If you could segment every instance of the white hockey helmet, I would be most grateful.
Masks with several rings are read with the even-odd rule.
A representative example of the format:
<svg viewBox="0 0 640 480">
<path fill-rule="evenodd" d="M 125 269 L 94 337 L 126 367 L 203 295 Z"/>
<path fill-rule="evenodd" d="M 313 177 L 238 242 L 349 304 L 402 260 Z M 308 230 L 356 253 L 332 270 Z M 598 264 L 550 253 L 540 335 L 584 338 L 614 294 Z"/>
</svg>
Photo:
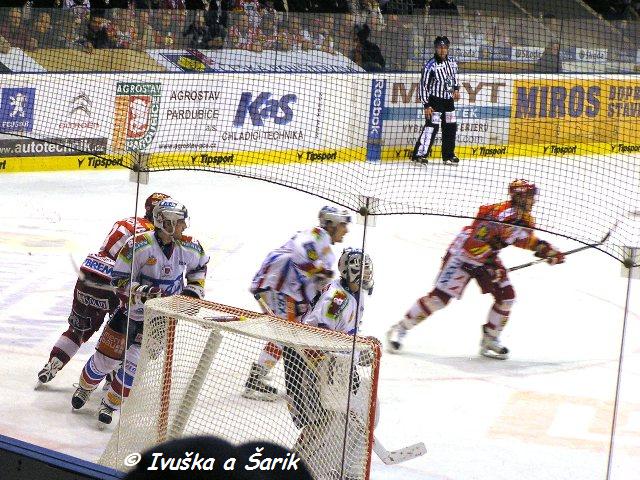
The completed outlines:
<svg viewBox="0 0 640 480">
<path fill-rule="evenodd" d="M 176 226 L 179 221 L 184 220 L 188 227 L 188 211 L 184 205 L 171 198 L 167 198 L 160 201 L 153 209 L 153 221 L 155 228 L 160 230 L 169 235 L 173 236 L 175 232 Z M 166 225 L 171 225 L 169 230 Z"/>
<path fill-rule="evenodd" d="M 318 216 L 320 227 L 326 228 L 329 224 L 336 225 L 340 223 L 344 223 L 348 224 L 352 221 L 350 213 L 345 209 L 339 209 L 335 207 L 329 206 L 324 206 L 320 211 Z"/>
<path fill-rule="evenodd" d="M 340 257 L 338 263 L 338 269 L 343 280 L 348 283 L 354 282 L 360 284 L 361 261 L 364 255 L 364 265 L 362 269 L 363 278 L 362 279 L 362 288 L 371 294 L 374 285 L 373 266 L 371 259 L 367 253 L 363 254 L 362 250 L 357 248 L 345 248 Z"/>
</svg>

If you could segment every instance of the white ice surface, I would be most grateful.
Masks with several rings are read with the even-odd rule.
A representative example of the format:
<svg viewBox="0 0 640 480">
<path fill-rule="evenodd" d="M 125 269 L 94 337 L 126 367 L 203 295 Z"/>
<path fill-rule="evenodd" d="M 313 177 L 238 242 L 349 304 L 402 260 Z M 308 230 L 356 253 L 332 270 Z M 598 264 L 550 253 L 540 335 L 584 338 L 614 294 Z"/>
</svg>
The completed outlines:
<svg viewBox="0 0 640 480">
<path fill-rule="evenodd" d="M 562 266 L 537 265 L 511 274 L 518 297 L 502 340 L 513 352 L 509 361 L 488 360 L 477 355 L 480 330 L 492 300 L 470 284 L 462 300 L 454 302 L 409 334 L 403 355 L 383 355 L 379 392 L 381 415 L 376 434 L 389 450 L 423 440 L 429 452 L 424 457 L 396 466 L 386 466 L 374 457 L 372 479 L 595 480 L 606 476 L 627 281 L 620 276 L 620 264 L 596 250 L 571 255 Z M 133 214 L 136 190 L 125 171 L 10 174 L 0 176 L 0 433 L 95 462 L 114 428 L 98 431 L 94 421 L 100 395 L 94 394 L 85 410 L 72 414 L 69 401 L 82 366 L 94 349 L 94 337 L 47 387 L 35 391 L 36 377 L 58 335 L 66 328 L 75 276 L 69 256 L 79 259 L 97 248 L 114 220 Z M 265 254 L 297 230 L 312 226 L 318 210 L 325 202 L 306 194 L 254 180 L 202 172 L 153 172 L 150 184 L 140 188 L 141 199 L 156 190 L 172 194 L 187 205 L 192 219 L 189 233 L 202 241 L 211 255 L 205 296 L 225 304 L 256 309 L 246 287 Z M 467 221 L 425 216 L 381 216 L 368 232 L 366 248 L 374 260 L 376 285 L 365 312 L 363 333 L 383 338 L 385 330 L 402 316 L 415 299 L 429 291 L 448 243 Z M 623 480 L 639 479 L 640 463 L 640 287 L 636 280 L 632 285 L 611 479 Z M 531 259 L 532 254 L 511 248 L 502 255 L 509 267 Z M 363 226 L 354 224 L 343 245 L 361 246 Z M 579 244 L 545 234 L 550 241 L 567 250 Z M 464 168 L 456 174 L 464 179 Z"/>
</svg>

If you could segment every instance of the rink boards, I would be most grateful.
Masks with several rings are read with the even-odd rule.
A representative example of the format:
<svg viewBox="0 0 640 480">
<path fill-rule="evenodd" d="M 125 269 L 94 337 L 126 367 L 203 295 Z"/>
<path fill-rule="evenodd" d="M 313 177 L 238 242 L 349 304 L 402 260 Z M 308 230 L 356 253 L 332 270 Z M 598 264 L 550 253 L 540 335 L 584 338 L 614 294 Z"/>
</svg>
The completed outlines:
<svg viewBox="0 0 640 480">
<path fill-rule="evenodd" d="M 222 168 L 226 165 L 261 165 L 273 163 L 390 162 L 407 160 L 424 122 L 418 93 L 420 76 L 414 74 L 13 74 L 0 76 L 0 148 L 0 172 L 62 170 L 110 169 L 131 165 L 134 151 L 147 154 L 150 168 Z M 634 154 L 640 151 L 636 133 L 637 118 L 640 114 L 640 82 L 633 76 L 521 75 L 461 74 L 460 83 L 461 100 L 456 104 L 458 155 L 463 159 L 589 155 Z M 440 156 L 439 135 L 432 156 Z"/>
</svg>

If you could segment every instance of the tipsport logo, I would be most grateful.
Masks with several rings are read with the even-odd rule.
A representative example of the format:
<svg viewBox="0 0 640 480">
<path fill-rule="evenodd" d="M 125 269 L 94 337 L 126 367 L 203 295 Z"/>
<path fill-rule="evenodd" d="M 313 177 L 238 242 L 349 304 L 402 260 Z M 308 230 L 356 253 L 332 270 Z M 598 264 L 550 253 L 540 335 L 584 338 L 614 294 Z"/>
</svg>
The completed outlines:
<svg viewBox="0 0 640 480">
<path fill-rule="evenodd" d="M 161 92 L 161 83 L 118 82 L 116 89 L 113 142 L 114 149 L 130 151 L 142 151 L 149 147 L 153 140 L 158 129 Z"/>
<path fill-rule="evenodd" d="M 265 121 L 270 120 L 277 125 L 287 125 L 293 120 L 294 114 L 292 104 L 297 103 L 297 96 L 294 94 L 286 94 L 279 98 L 272 98 L 272 92 L 263 92 L 259 94 L 253 99 L 253 92 L 243 92 L 240 98 L 233 122 L 233 126 L 237 128 L 243 127 L 248 119 L 253 127 L 261 127 L 265 126 Z"/>
<path fill-rule="evenodd" d="M 33 129 L 34 118 L 35 88 L 3 88 L 0 100 L 0 132 L 31 132 Z"/>
</svg>

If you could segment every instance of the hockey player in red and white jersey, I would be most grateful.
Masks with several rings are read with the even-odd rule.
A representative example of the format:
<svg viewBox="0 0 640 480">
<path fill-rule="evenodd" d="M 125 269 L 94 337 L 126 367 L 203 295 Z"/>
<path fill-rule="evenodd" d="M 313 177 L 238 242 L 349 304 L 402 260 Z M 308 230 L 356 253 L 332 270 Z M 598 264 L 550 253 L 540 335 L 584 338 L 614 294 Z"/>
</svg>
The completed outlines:
<svg viewBox="0 0 640 480">
<path fill-rule="evenodd" d="M 252 294 L 259 295 L 277 317 L 292 321 L 299 321 L 308 310 L 313 300 L 332 277 L 335 258 L 331 248 L 331 244 L 340 243 L 347 232 L 351 217 L 348 211 L 325 205 L 319 212 L 319 226 L 299 232 L 282 246 L 268 254 L 254 278 L 250 288 Z M 278 390 L 266 382 L 265 378 L 281 357 L 282 353 L 280 346 L 273 342 L 269 342 L 262 351 L 257 362 L 252 365 L 245 387 L 244 397 L 262 400 L 274 400 Z"/>
<path fill-rule="evenodd" d="M 188 213 L 185 206 L 170 197 L 159 202 L 153 211 L 154 231 L 138 234 L 129 239 L 118 255 L 112 273 L 112 282 L 122 293 L 125 299 L 112 316 L 104 329 L 94 353 L 85 365 L 79 380 L 79 385 L 72 398 L 72 405 L 75 410 L 83 407 L 89 396 L 107 374 L 117 367 L 123 356 L 125 361 L 118 371 L 103 399 L 98 414 L 99 425 L 111 423 L 113 412 L 119 408 L 123 397 L 127 397 L 132 386 L 140 350 L 143 323 L 144 303 L 148 298 L 180 294 L 203 299 L 208 256 L 198 241 L 182 234 L 188 225 Z"/>
<path fill-rule="evenodd" d="M 314 478 L 332 478 L 341 471 L 341 456 L 329 457 L 328 452 L 341 452 L 347 416 L 346 396 L 351 386 L 351 400 L 349 404 L 350 420 L 344 469 L 345 478 L 361 478 L 356 472 L 362 472 L 365 460 L 363 448 L 366 442 L 363 436 L 365 432 L 360 426 L 365 424 L 369 412 L 367 408 L 371 385 L 357 374 L 357 365 L 371 365 L 372 357 L 355 355 L 356 368 L 351 368 L 352 356 L 350 351 L 326 353 L 320 357 L 314 351 L 306 351 L 307 359 L 301 359 L 302 353 L 286 347 L 283 352 L 285 377 L 290 411 L 295 425 L 301 430 L 295 446 L 297 452 L 312 471 Z M 359 249 L 345 248 L 337 264 L 340 276 L 325 287 L 311 311 L 302 318 L 302 323 L 329 330 L 355 335 L 359 329 L 364 309 L 364 292 L 371 294 L 374 285 L 373 266 L 370 257 Z M 309 364 L 316 365 L 313 373 L 307 368 Z"/>
<path fill-rule="evenodd" d="M 475 278 L 483 293 L 490 293 L 495 299 L 482 330 L 480 354 L 492 358 L 507 359 L 510 351 L 500 343 L 500 335 L 508 321 L 512 305 L 515 299 L 515 292 L 506 270 L 499 257 L 499 251 L 510 245 L 534 251 L 537 257 L 546 259 L 550 265 L 564 263 L 564 254 L 534 234 L 535 221 L 531 214 L 537 189 L 534 184 L 522 179 L 511 181 L 508 189 L 511 200 L 500 203 L 481 206 L 473 223 L 462 230 L 450 246 L 445 256 L 433 290 L 414 304 L 399 323 L 395 324 L 387 333 L 389 351 L 394 352 L 400 349 L 406 332 L 437 311 L 445 307 L 451 298 L 459 299 L 470 280 Z"/>
<path fill-rule="evenodd" d="M 68 319 L 69 327 L 58 339 L 52 349 L 48 361 L 38 374 L 39 383 L 48 383 L 66 365 L 79 349 L 102 325 L 107 314 L 113 313 L 119 302 L 115 294 L 105 289 L 100 289 L 98 285 L 110 286 L 112 269 L 119 251 L 132 235 L 153 229 L 152 211 L 159 201 L 169 197 L 165 194 L 156 192 L 150 195 L 145 202 L 145 217 L 128 217 L 115 223 L 97 253 L 89 254 L 80 267 L 82 278 L 78 279 L 75 285 L 71 312 Z"/>
</svg>

